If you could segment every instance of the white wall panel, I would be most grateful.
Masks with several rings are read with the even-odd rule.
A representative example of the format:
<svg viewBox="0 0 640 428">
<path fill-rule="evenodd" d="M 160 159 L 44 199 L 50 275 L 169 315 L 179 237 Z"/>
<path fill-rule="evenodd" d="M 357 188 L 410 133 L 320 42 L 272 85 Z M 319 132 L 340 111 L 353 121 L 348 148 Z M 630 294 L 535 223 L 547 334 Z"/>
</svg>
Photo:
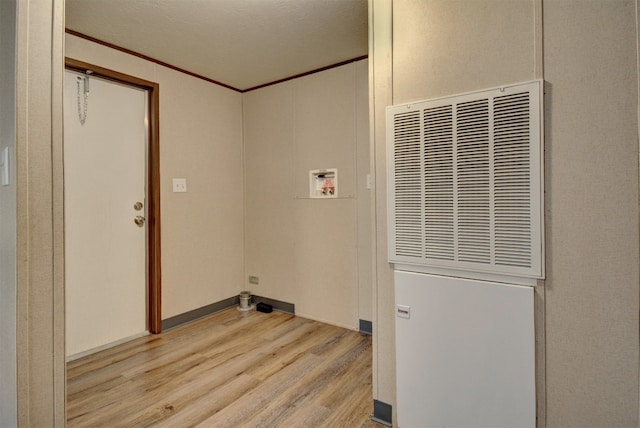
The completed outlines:
<svg viewBox="0 0 640 428">
<path fill-rule="evenodd" d="M 260 285 L 245 284 L 254 294 L 294 303 L 297 314 L 354 329 L 358 329 L 358 319 L 371 320 L 371 310 L 360 311 L 360 307 L 371 307 L 371 283 L 358 283 L 361 277 L 365 282 L 370 270 L 370 245 L 361 232 L 368 233 L 371 213 L 368 208 L 369 191 L 366 187 L 369 159 L 366 125 L 367 97 L 362 95 L 367 81 L 366 60 L 279 84 L 244 94 L 244 117 L 246 176 L 246 276 L 259 276 Z M 338 199 L 310 199 L 309 194 L 309 170 L 338 168 Z"/>
<path fill-rule="evenodd" d="M 422 427 L 510 427 L 535 427 L 535 367 L 534 344 L 533 288 L 407 272 L 395 271 L 396 304 L 398 308 L 396 316 L 397 406 L 397 419 L 399 428 Z M 407 308 L 410 312 L 408 319 L 400 311 Z"/>
</svg>

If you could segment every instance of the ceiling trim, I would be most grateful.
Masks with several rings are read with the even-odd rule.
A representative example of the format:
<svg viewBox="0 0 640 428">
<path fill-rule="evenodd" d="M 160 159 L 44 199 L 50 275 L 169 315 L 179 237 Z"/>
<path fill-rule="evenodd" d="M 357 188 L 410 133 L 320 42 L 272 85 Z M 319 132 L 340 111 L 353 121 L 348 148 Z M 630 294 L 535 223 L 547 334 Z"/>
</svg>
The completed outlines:
<svg viewBox="0 0 640 428">
<path fill-rule="evenodd" d="M 354 58 L 334 64 L 310 71 L 302 73 L 296 75 L 281 79 L 242 90 L 243 93 L 274 85 L 280 83 L 291 80 L 299 78 L 320 72 L 352 63 L 358 61 L 363 60 L 368 58 L 368 55 L 364 55 L 359 57 Z"/>
<path fill-rule="evenodd" d="M 242 90 L 223 83 L 178 67 L 129 49 L 110 43 L 76 31 L 66 28 L 65 31 L 68 34 L 79 37 L 98 44 L 120 51 L 160 65 L 191 76 L 238 92 L 243 92 Z"/>
<path fill-rule="evenodd" d="M 345 65 L 368 58 L 368 55 L 364 55 L 320 68 L 309 71 L 256 86 L 246 89 L 240 89 L 209 78 L 162 61 L 123 47 L 119 46 L 67 28 L 64 29 L 66 33 L 116 50 L 123 52 L 157 64 L 194 77 L 232 90 L 240 93 L 244 93 L 281 83 Z"/>
</svg>

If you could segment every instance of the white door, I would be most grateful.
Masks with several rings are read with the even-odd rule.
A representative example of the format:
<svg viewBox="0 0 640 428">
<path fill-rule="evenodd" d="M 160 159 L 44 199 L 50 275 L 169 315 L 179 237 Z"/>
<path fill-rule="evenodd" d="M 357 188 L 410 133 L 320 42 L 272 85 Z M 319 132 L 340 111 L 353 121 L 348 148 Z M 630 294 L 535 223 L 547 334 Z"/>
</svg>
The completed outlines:
<svg viewBox="0 0 640 428">
<path fill-rule="evenodd" d="M 147 314 L 146 223 L 135 224 L 136 216 L 140 223 L 146 216 L 147 110 L 147 91 L 94 77 L 89 77 L 89 85 L 85 94 L 85 75 L 67 70 L 64 85 L 64 175 L 66 328 L 66 355 L 71 356 L 142 334 L 147 330 Z M 138 202 L 141 208 L 134 207 Z"/>
</svg>

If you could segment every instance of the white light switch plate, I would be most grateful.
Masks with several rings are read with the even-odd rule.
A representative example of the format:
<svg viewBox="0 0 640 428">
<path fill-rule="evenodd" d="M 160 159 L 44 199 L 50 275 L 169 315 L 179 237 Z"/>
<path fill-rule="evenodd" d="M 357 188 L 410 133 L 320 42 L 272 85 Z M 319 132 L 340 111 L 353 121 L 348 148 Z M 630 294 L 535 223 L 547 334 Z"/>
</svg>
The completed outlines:
<svg viewBox="0 0 640 428">
<path fill-rule="evenodd" d="M 186 178 L 173 178 L 173 191 L 174 193 L 181 192 L 187 192 L 187 187 Z"/>
<path fill-rule="evenodd" d="M 0 184 L 3 186 L 9 186 L 9 148 L 5 146 L 0 152 Z"/>
</svg>

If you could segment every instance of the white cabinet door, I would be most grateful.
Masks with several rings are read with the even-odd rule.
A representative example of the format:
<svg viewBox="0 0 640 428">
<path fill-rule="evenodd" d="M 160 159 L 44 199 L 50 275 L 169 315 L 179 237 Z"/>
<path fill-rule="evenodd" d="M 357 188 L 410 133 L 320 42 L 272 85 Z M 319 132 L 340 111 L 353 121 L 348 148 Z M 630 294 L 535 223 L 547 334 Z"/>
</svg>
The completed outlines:
<svg viewBox="0 0 640 428">
<path fill-rule="evenodd" d="M 397 271 L 395 279 L 397 313 L 396 320 L 397 425 L 402 428 L 422 427 L 535 428 L 535 370 L 533 288 Z"/>
</svg>

